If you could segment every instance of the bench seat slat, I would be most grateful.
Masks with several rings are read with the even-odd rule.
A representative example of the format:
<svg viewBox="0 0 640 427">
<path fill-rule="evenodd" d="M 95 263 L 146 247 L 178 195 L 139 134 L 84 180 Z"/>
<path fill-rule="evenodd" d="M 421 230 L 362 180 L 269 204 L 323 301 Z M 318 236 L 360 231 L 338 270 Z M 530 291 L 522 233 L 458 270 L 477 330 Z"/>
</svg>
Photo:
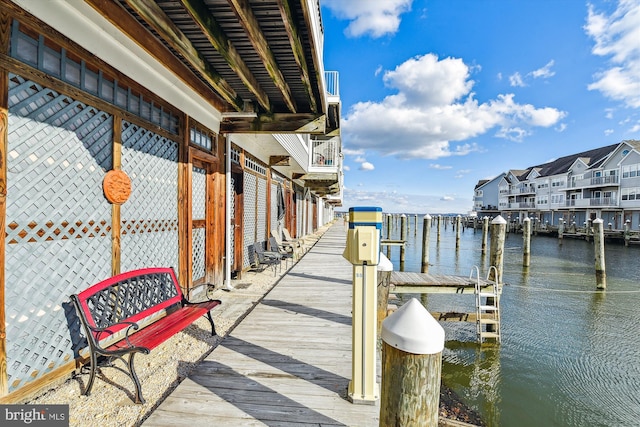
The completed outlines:
<svg viewBox="0 0 640 427">
<path fill-rule="evenodd" d="M 210 310 L 221 303 L 218 301 L 208 301 L 194 305 L 187 305 L 176 311 L 143 328 L 129 337 L 131 344 L 135 346 L 144 347 L 152 350 L 177 333 L 181 331 L 195 321 L 199 317 L 204 315 Z M 108 351 L 129 347 L 124 339 L 107 347 Z"/>
</svg>

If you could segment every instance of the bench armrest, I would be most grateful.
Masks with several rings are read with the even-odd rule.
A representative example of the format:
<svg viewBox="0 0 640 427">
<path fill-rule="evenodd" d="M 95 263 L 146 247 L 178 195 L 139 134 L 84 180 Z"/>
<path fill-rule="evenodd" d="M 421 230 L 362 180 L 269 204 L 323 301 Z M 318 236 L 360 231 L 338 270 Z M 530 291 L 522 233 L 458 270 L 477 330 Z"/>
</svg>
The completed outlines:
<svg viewBox="0 0 640 427">
<path fill-rule="evenodd" d="M 103 332 L 107 332 L 111 329 L 119 325 L 128 325 L 125 330 L 125 335 L 124 339 L 130 349 L 137 348 L 130 342 L 129 338 L 132 333 L 139 329 L 139 326 L 136 322 L 122 321 L 108 327 L 100 328 L 87 325 L 91 331 L 95 333 L 94 346 L 102 353 L 111 353 L 98 344 L 101 340 L 100 336 Z"/>
</svg>

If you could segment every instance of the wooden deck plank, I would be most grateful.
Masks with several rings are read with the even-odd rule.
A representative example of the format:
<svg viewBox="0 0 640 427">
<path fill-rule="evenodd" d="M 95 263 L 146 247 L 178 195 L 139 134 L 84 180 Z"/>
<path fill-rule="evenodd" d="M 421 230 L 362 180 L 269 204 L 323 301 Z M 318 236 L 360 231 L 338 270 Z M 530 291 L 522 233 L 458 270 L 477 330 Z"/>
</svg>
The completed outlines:
<svg viewBox="0 0 640 427">
<path fill-rule="evenodd" d="M 379 405 L 355 405 L 346 400 L 347 389 L 351 374 L 351 294 L 352 266 L 342 258 L 346 234 L 341 224 L 331 227 L 311 250 L 286 274 L 274 288 L 244 319 L 192 372 L 150 416 L 145 422 L 144 426 L 186 426 L 203 425 L 287 427 L 300 426 L 378 426 Z"/>
<path fill-rule="evenodd" d="M 404 272 L 394 271 L 391 274 L 391 285 L 393 285 L 393 292 L 398 293 L 444 293 L 473 294 L 475 291 L 475 279 L 470 279 L 465 276 L 443 275 L 434 275 L 427 273 Z M 480 284 L 481 288 L 488 288 L 493 286 L 493 282 L 480 278 Z"/>
</svg>

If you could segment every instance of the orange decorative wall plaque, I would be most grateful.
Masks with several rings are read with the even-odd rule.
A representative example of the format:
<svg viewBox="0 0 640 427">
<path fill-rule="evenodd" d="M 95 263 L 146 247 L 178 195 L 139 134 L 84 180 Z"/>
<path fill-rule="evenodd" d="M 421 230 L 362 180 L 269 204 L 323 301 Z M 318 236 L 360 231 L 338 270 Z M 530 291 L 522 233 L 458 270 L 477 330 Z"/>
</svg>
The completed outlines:
<svg viewBox="0 0 640 427">
<path fill-rule="evenodd" d="M 131 180 L 125 172 L 121 170 L 110 170 L 105 176 L 103 182 L 103 189 L 105 196 L 109 202 L 119 205 L 127 201 L 131 193 Z"/>
</svg>

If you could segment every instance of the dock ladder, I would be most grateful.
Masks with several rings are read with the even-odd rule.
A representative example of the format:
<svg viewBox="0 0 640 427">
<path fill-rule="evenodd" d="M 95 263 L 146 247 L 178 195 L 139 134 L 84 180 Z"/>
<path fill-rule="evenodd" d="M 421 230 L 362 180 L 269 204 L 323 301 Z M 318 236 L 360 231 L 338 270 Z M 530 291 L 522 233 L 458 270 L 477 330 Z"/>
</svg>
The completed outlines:
<svg viewBox="0 0 640 427">
<path fill-rule="evenodd" d="M 470 276 L 470 280 L 474 280 L 474 272 L 475 274 L 476 319 L 476 328 L 479 341 L 483 343 L 485 339 L 494 339 L 499 343 L 501 339 L 500 332 L 500 309 L 499 305 L 500 293 L 500 285 L 498 279 L 498 273 L 495 266 L 491 266 L 487 275 L 487 281 L 492 284 L 484 288 L 481 285 L 478 266 L 473 266 Z M 492 270 L 494 273 L 495 280 L 489 280 Z"/>
</svg>

